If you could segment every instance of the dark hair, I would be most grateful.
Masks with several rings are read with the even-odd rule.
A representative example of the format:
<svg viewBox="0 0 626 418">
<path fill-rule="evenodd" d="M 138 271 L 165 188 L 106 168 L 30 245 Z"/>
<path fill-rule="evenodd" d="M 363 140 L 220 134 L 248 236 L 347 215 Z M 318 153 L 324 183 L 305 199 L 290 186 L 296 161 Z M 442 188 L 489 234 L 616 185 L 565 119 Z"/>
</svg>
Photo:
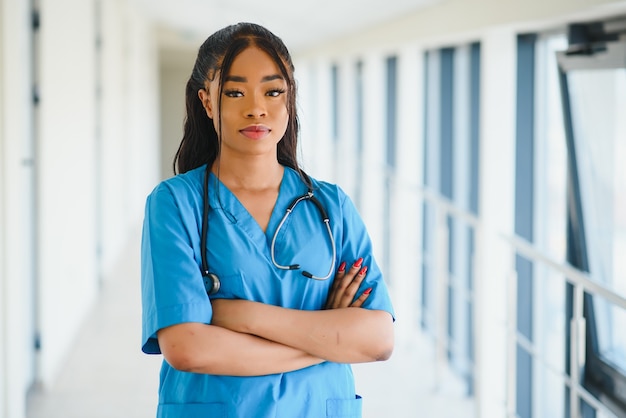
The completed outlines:
<svg viewBox="0 0 626 418">
<path fill-rule="evenodd" d="M 219 154 L 220 141 L 212 120 L 207 115 L 201 101 L 198 96 L 198 91 L 205 88 L 205 81 L 211 81 L 219 72 L 219 84 L 218 105 L 221 109 L 222 90 L 225 78 L 228 74 L 233 61 L 242 51 L 251 46 L 255 46 L 267 53 L 276 63 L 287 84 L 287 99 L 288 125 L 285 133 L 277 147 L 277 158 L 280 163 L 301 172 L 297 160 L 297 139 L 299 126 L 296 109 L 296 88 L 294 76 L 294 67 L 289 52 L 281 39 L 262 26 L 251 23 L 238 23 L 224 28 L 209 36 L 200 47 L 194 67 L 186 86 L 186 114 L 183 137 L 173 162 L 174 173 L 183 173 L 207 163 L 210 168 Z"/>
</svg>

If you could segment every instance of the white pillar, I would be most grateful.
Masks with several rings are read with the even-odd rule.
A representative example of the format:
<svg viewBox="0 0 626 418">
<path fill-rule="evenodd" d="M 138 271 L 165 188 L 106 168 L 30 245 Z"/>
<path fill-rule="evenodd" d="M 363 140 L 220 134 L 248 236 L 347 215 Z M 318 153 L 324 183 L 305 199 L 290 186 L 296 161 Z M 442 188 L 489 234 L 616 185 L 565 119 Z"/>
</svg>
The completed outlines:
<svg viewBox="0 0 626 418">
<path fill-rule="evenodd" d="M 515 95 L 511 93 L 516 91 L 516 36 L 513 30 L 500 28 L 487 31 L 481 43 L 481 128 L 479 188 L 480 192 L 479 210 L 483 225 L 478 237 L 477 246 L 481 251 L 477 261 L 479 273 L 476 278 L 476 342 L 477 346 L 476 359 L 478 383 L 476 387 L 480 418 L 500 418 L 506 416 L 505 403 L 507 383 L 507 352 L 505 323 L 506 319 L 507 281 L 510 277 L 512 265 L 510 249 L 503 243 L 500 234 L 513 234 L 514 216 L 515 140 Z"/>
<path fill-rule="evenodd" d="M 127 190 L 129 181 L 128 176 L 128 166 L 131 162 L 127 155 L 128 144 L 132 140 L 128 127 L 129 123 L 126 109 L 128 98 L 129 81 L 127 75 L 128 60 L 126 43 L 129 29 L 126 9 L 124 6 L 125 0 L 100 0 L 102 45 L 100 55 L 100 68 L 101 98 L 99 111 L 100 125 L 100 137 L 97 153 L 99 171 L 98 222 L 99 234 L 101 242 L 100 263 L 102 277 L 106 277 L 118 259 L 128 239 L 128 211 Z"/>
<path fill-rule="evenodd" d="M 357 122 L 356 111 L 357 107 L 356 98 L 356 66 L 357 58 L 351 56 L 347 56 L 337 61 L 338 67 L 338 107 L 339 123 L 338 141 L 334 149 L 335 155 L 335 168 L 336 180 L 351 198 L 354 199 L 356 189 L 361 179 L 356 178 L 356 170 L 358 165 L 357 156 Z"/>
<path fill-rule="evenodd" d="M 398 117 L 395 192 L 391 208 L 392 223 L 391 229 L 392 249 L 389 270 L 394 279 L 391 291 L 397 318 L 398 336 L 409 337 L 415 335 L 421 296 L 421 234 L 422 207 L 418 188 L 423 182 L 423 136 L 424 128 L 423 91 L 423 54 L 411 44 L 400 51 L 398 57 Z M 405 343 L 410 344 L 411 337 Z"/>
<path fill-rule="evenodd" d="M 383 252 L 384 248 L 384 195 L 386 162 L 385 158 L 386 152 L 386 147 L 384 126 L 385 92 L 385 77 L 384 56 L 375 51 L 368 54 L 364 60 L 363 73 L 364 137 L 364 175 L 361 179 L 363 190 L 361 213 L 374 245 L 374 254 L 382 270 L 385 271 Z"/>
</svg>

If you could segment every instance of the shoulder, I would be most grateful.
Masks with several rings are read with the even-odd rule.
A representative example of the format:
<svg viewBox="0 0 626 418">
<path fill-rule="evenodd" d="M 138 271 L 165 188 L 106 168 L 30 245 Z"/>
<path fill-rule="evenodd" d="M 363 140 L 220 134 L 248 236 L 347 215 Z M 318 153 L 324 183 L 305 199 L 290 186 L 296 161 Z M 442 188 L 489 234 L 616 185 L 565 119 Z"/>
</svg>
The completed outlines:
<svg viewBox="0 0 626 418">
<path fill-rule="evenodd" d="M 172 177 L 162 181 L 156 186 L 148 196 L 146 200 L 146 210 L 151 216 L 159 218 L 167 215 L 171 213 L 178 213 L 185 216 L 195 214 L 199 211 L 202 206 L 203 198 L 203 190 L 204 166 Z"/>
<path fill-rule="evenodd" d="M 352 207 L 351 200 L 345 191 L 338 185 L 334 183 L 319 179 L 309 175 L 306 175 L 311 183 L 313 194 L 323 205 L 327 210 L 331 210 L 333 213 L 342 212 L 346 209 L 346 205 L 350 211 Z M 296 179 L 302 190 L 302 193 L 306 192 L 306 185 L 305 181 L 294 169 L 286 168 L 291 174 L 292 178 Z"/>
<path fill-rule="evenodd" d="M 344 206 L 346 202 L 350 202 L 350 199 L 346 192 L 337 184 L 326 181 L 316 179 L 312 178 L 313 188 L 315 194 L 322 197 L 330 202 L 335 203 L 337 206 L 342 207 Z"/>
<path fill-rule="evenodd" d="M 152 191 L 149 196 L 149 199 L 159 199 L 169 196 L 175 200 L 183 198 L 189 199 L 192 196 L 202 196 L 203 178 L 205 165 L 181 174 L 176 175 L 160 182 Z"/>
</svg>

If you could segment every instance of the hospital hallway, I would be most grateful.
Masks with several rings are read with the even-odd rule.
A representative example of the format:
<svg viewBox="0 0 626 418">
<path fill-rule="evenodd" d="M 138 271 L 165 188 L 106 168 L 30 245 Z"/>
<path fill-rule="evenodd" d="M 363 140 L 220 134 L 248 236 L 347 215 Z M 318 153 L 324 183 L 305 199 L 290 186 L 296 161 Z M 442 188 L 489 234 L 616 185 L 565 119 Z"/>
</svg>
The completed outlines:
<svg viewBox="0 0 626 418">
<path fill-rule="evenodd" d="M 148 197 L 161 182 L 175 175 L 172 165 L 184 135 L 189 105 L 196 105 L 195 66 L 201 47 L 211 33 L 237 22 L 257 23 L 281 38 L 290 52 L 286 74 L 290 132 L 297 131 L 296 165 L 314 179 L 337 185 L 350 200 L 319 201 L 340 211 L 321 222 L 284 222 L 275 237 L 284 242 L 285 260 L 316 265 L 327 253 L 335 266 L 363 244 L 383 277 L 395 315 L 395 348 L 389 361 L 354 365 L 356 392 L 363 397 L 363 418 L 626 418 L 626 117 L 626 0 L 394 0 L 382 3 L 371 0 L 267 0 L 0 0 L 0 418 L 155 418 L 162 356 L 142 353 L 141 234 Z M 225 278 L 238 268 L 221 256 L 211 269 Z M 148 217 L 148 223 L 168 229 L 172 205 L 165 205 L 168 216 Z M 223 243 L 215 230 L 206 237 L 209 255 Z M 328 227 L 333 255 L 315 244 Z M 293 286 L 310 286 L 307 282 L 282 283 L 280 290 L 293 297 Z M 300 195 L 280 188 L 280 197 L 293 201 Z"/>
<path fill-rule="evenodd" d="M 26 418 L 151 418 L 155 416 L 157 401 L 158 373 L 162 356 L 144 355 L 140 349 L 141 319 L 139 265 L 139 233 L 128 246 L 124 258 L 105 280 L 96 302 L 83 324 L 76 341 L 65 360 L 57 379 L 46 390 L 34 389 L 29 396 Z M 426 348 L 431 345 L 425 341 L 409 347 L 397 344 L 390 360 L 382 363 L 355 365 L 354 370 L 358 393 L 364 398 L 362 418 L 412 418 L 416 417 L 461 418 L 473 418 L 471 400 L 457 393 L 450 387 L 445 390 L 435 391 L 435 372 L 431 355 Z"/>
</svg>

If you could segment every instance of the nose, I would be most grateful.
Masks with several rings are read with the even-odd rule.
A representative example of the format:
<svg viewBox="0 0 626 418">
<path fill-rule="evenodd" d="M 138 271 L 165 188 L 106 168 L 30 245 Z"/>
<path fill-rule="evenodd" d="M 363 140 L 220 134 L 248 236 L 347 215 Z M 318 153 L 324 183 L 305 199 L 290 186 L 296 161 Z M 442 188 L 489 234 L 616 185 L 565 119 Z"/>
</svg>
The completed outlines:
<svg viewBox="0 0 626 418">
<path fill-rule="evenodd" d="M 265 117 L 267 112 L 264 99 L 265 95 L 258 93 L 248 95 L 249 99 L 247 104 L 246 113 L 246 117 L 251 118 L 256 118 Z"/>
</svg>

